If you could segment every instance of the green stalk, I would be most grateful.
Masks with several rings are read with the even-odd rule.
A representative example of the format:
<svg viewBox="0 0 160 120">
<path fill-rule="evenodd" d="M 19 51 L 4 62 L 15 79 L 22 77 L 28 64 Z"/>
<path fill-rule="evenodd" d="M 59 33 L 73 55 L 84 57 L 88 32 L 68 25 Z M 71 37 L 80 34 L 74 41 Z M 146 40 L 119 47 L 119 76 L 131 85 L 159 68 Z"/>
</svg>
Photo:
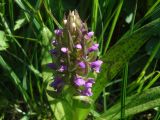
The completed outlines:
<svg viewBox="0 0 160 120">
<path fill-rule="evenodd" d="M 9 0 L 9 12 L 11 24 L 11 30 L 13 30 L 14 26 L 14 9 L 12 8 L 14 8 L 13 4 L 14 6 L 13 1 L 14 0 Z"/>
<path fill-rule="evenodd" d="M 110 17 L 106 19 L 106 22 L 103 29 L 101 34 L 99 38 L 99 43 L 101 43 L 100 50 L 101 55 L 103 51 L 104 39 L 103 41 L 104 34 L 109 25 L 110 22 L 114 16 L 117 10 L 117 8 Z"/>
<path fill-rule="evenodd" d="M 149 82 L 147 86 L 145 86 L 144 90 L 146 90 L 152 86 L 160 77 L 160 73 L 159 71 L 158 75 L 157 75 Z"/>
<path fill-rule="evenodd" d="M 123 78 L 122 83 L 122 91 L 121 95 L 122 93 L 121 102 L 121 120 L 125 120 L 126 119 L 125 116 L 125 109 L 126 101 L 125 103 L 126 99 L 127 94 L 126 96 L 127 91 L 126 93 L 127 86 L 128 76 L 128 61 L 125 65 Z M 134 26 L 135 19 L 137 10 L 137 6 L 138 0 L 136 0 L 135 6 L 134 10 L 133 17 L 131 25 L 131 30 L 130 34 L 132 34 Z"/>
<path fill-rule="evenodd" d="M 49 11 L 48 8 L 46 4 L 44 4 L 44 7 L 46 11 L 49 16 L 49 18 L 53 18 L 52 19 L 56 25 L 60 28 L 62 28 L 62 27 L 53 15 L 50 9 Z"/>
<path fill-rule="evenodd" d="M 91 27 L 92 25 L 92 30 L 95 31 L 96 30 L 97 22 L 98 8 L 98 0 L 93 0 L 93 4 L 92 13 L 92 23 Z"/>
<path fill-rule="evenodd" d="M 153 120 L 159 120 L 160 118 L 160 107 L 159 107 L 156 115 Z"/>
<path fill-rule="evenodd" d="M 160 0 L 157 0 L 153 5 L 147 12 L 145 15 L 145 17 L 154 11 L 155 7 L 160 3 Z"/>
<path fill-rule="evenodd" d="M 118 19 L 122 8 L 123 2 L 125 0 L 120 0 L 120 2 L 118 6 L 117 12 L 113 21 L 110 32 L 109 31 L 109 36 L 105 47 L 103 55 L 104 54 L 105 54 L 109 46 L 111 39 L 113 35 L 114 30 Z"/>
<path fill-rule="evenodd" d="M 105 87 L 103 90 L 103 103 L 104 113 L 107 109 L 107 107 L 106 100 L 107 100 L 106 96 L 105 92 L 106 94 Z"/>
<path fill-rule="evenodd" d="M 154 58 L 156 54 L 160 48 L 160 41 L 155 47 L 153 50 L 151 55 L 148 61 L 140 74 L 137 80 L 138 85 L 139 84 L 144 76 L 146 72 L 146 71 Z"/>
<path fill-rule="evenodd" d="M 127 87 L 128 73 L 128 62 L 125 66 L 123 76 L 122 84 L 121 88 L 122 86 L 121 91 L 121 120 L 125 120 L 125 107 L 126 101 L 125 103 L 126 99 L 126 91 Z"/>
</svg>

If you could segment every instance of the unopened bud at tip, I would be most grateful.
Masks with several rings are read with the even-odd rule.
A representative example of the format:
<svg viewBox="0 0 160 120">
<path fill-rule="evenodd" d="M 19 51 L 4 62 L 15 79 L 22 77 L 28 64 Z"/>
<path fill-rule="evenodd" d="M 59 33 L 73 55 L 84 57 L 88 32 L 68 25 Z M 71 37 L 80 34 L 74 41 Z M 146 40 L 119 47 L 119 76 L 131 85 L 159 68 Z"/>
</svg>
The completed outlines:
<svg viewBox="0 0 160 120">
<path fill-rule="evenodd" d="M 68 23 L 67 22 L 66 18 L 64 21 L 63 19 L 64 24 Z"/>
<path fill-rule="evenodd" d="M 72 25 L 75 29 L 76 26 L 75 22 L 74 24 L 73 22 Z"/>
</svg>

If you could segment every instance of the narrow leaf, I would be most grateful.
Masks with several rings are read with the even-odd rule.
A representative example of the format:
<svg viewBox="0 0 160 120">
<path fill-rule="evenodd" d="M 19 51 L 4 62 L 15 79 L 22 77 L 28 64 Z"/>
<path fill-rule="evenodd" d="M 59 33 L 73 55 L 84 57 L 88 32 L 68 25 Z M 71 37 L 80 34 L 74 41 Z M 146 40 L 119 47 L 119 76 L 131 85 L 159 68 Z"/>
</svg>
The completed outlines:
<svg viewBox="0 0 160 120">
<path fill-rule="evenodd" d="M 139 113 L 152 108 L 160 106 L 160 87 L 154 87 L 156 88 L 149 89 L 141 93 L 136 94 L 127 98 L 126 103 L 126 113 L 125 115 L 126 117 L 132 115 Z M 115 105 L 106 112 L 100 116 L 100 117 L 96 119 L 98 120 L 119 120 L 120 118 L 120 111 L 121 107 L 120 103 L 119 103 Z"/>
</svg>

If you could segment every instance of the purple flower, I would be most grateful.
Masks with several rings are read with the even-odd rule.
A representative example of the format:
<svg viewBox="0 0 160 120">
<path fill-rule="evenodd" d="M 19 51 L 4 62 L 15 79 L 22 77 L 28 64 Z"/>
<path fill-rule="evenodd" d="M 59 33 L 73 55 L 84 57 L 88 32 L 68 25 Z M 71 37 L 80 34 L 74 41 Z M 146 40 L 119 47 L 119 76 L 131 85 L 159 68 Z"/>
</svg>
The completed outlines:
<svg viewBox="0 0 160 120">
<path fill-rule="evenodd" d="M 63 53 L 67 53 L 68 52 L 68 48 L 64 47 L 62 47 L 61 50 Z"/>
<path fill-rule="evenodd" d="M 61 72 L 65 72 L 63 71 L 67 70 L 67 66 L 63 65 L 62 64 L 58 71 Z"/>
<path fill-rule="evenodd" d="M 88 32 L 86 36 L 85 34 L 85 39 L 87 39 L 87 40 L 91 38 L 94 34 L 94 32 L 90 31 L 92 32 Z"/>
<path fill-rule="evenodd" d="M 75 77 L 74 82 L 77 86 L 81 86 L 85 85 L 85 80 L 83 78 L 79 77 Z"/>
<path fill-rule="evenodd" d="M 62 29 L 57 29 L 53 32 L 58 36 L 61 36 L 63 32 Z"/>
<path fill-rule="evenodd" d="M 62 78 L 58 77 L 56 77 L 55 76 L 54 81 L 49 85 L 54 88 L 58 91 L 64 86 L 64 80 L 63 82 Z"/>
<path fill-rule="evenodd" d="M 82 68 L 85 68 L 86 66 L 84 62 L 82 61 L 77 64 Z"/>
<path fill-rule="evenodd" d="M 98 50 L 99 44 L 93 44 L 89 49 L 88 47 L 88 52 L 90 52 Z"/>
<path fill-rule="evenodd" d="M 58 44 L 56 40 L 54 38 L 52 41 L 52 45 L 56 46 Z"/>
<path fill-rule="evenodd" d="M 92 96 L 93 94 L 91 88 L 87 88 L 81 91 L 81 93 L 82 95 L 87 96 Z"/>
<path fill-rule="evenodd" d="M 84 28 L 81 29 L 83 35 L 87 34 L 87 30 Z"/>
<path fill-rule="evenodd" d="M 47 66 L 52 69 L 57 69 L 57 65 L 53 63 L 48 63 Z"/>
<path fill-rule="evenodd" d="M 81 44 L 77 44 L 75 47 L 75 48 L 79 49 L 83 49 L 82 48 Z"/>
<path fill-rule="evenodd" d="M 103 62 L 100 60 L 96 60 L 98 61 L 91 62 L 91 64 L 90 65 L 92 69 L 93 69 L 98 73 L 99 73 L 101 65 Z"/>
<path fill-rule="evenodd" d="M 51 51 L 50 49 L 50 52 L 52 55 L 56 55 L 57 54 L 57 50 L 56 49 L 52 49 Z"/>
<path fill-rule="evenodd" d="M 87 88 L 91 88 L 93 86 L 91 85 L 95 83 L 95 82 L 93 78 L 88 78 L 88 81 L 86 81 L 84 86 Z"/>
</svg>

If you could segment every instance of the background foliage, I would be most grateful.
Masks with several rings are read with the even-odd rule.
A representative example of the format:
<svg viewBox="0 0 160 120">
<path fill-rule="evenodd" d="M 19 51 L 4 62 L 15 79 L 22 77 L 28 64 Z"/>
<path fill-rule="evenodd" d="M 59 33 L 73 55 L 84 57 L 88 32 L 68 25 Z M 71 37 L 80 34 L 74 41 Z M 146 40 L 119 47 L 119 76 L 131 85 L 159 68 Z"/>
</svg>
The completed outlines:
<svg viewBox="0 0 160 120">
<path fill-rule="evenodd" d="M 96 37 L 95 39 L 100 45 L 99 57 L 104 61 L 101 72 L 98 76 L 93 89 L 94 94 L 92 98 L 94 102 L 93 104 L 87 106 L 81 102 L 76 107 L 76 111 L 77 119 L 81 120 L 85 119 L 111 120 L 118 119 L 141 120 L 151 119 L 156 120 L 160 120 L 160 81 L 159 83 L 160 71 L 159 61 L 160 55 L 160 0 L 133 0 L 135 1 L 121 0 L 118 1 L 114 0 L 64 0 L 35 0 L 0 0 L 0 83 L 0 119 L 10 120 L 47 119 L 47 120 L 54 119 L 64 119 L 69 120 L 73 118 L 72 109 L 67 106 L 68 102 L 50 97 L 54 95 L 48 93 L 49 89 L 48 84 L 52 79 L 52 72 L 45 65 L 52 60 L 49 52 L 51 45 L 51 41 L 54 36 L 53 32 L 55 28 L 61 28 L 63 16 L 71 10 L 77 9 L 83 21 L 87 22 L 89 29 L 94 31 Z"/>
</svg>

